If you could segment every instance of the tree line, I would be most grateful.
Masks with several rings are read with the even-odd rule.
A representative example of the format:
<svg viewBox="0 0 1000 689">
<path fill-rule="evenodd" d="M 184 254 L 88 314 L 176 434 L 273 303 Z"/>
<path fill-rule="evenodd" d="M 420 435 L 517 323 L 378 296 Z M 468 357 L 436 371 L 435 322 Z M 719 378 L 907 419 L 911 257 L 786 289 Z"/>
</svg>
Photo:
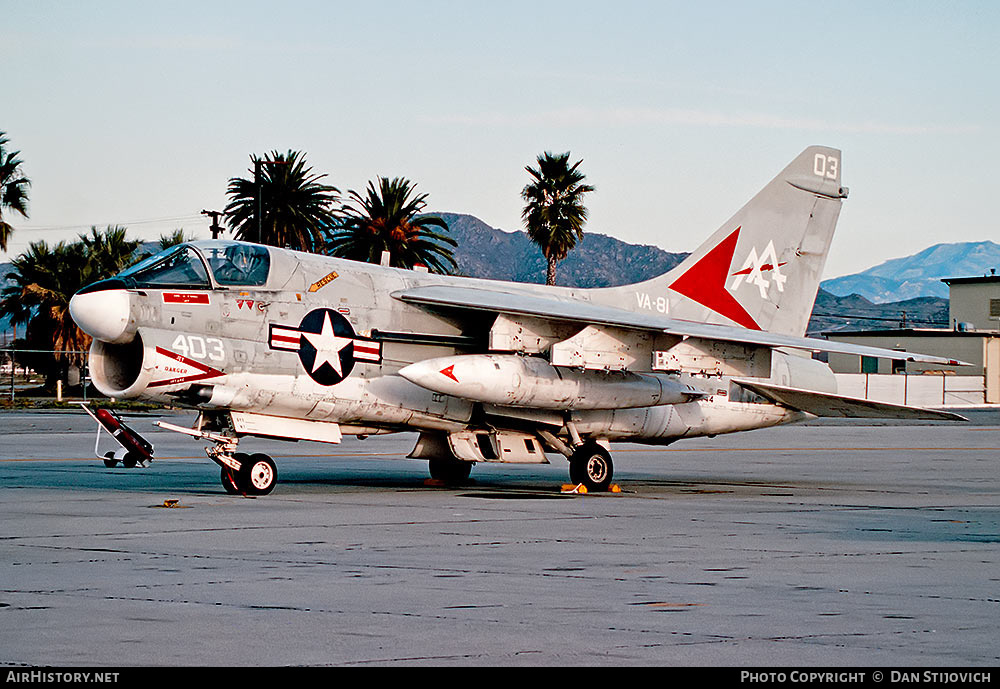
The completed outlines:
<svg viewBox="0 0 1000 689">
<path fill-rule="evenodd" d="M 388 252 L 391 266 L 411 269 L 421 264 L 433 273 L 449 274 L 458 270 L 453 251 L 457 245 L 442 218 L 426 213 L 427 193 L 417 193 L 415 183 L 403 177 L 377 177 L 361 192 L 349 189 L 345 195 L 324 181 L 327 175 L 313 172 L 301 151 L 272 152 L 260 157 L 252 154 L 247 176 L 230 178 L 227 189 L 228 202 L 223 215 L 234 239 L 376 263 Z M 141 242 L 128 239 L 125 226 L 113 225 L 101 230 L 94 226 L 75 241 L 50 245 L 43 240 L 32 242 L 26 251 L 11 261 L 13 270 L 0 293 L 0 317 L 9 316 L 14 327 L 26 326 L 23 337 L 14 342 L 17 348 L 54 350 L 53 356 L 37 355 L 32 367 L 53 372 L 51 384 L 61 368 L 83 364 L 90 338 L 77 328 L 68 310 L 69 299 L 84 286 L 112 276 L 150 254 L 138 252 Z M 546 284 L 555 284 L 556 266 L 581 239 L 588 215 L 582 197 L 593 190 L 579 168 L 582 161 L 570 162 L 570 153 L 554 154 L 547 152 L 537 157 L 535 166 L 525 166 L 530 179 L 522 190 L 524 227 L 548 261 Z M 9 138 L 0 130 L 0 249 L 5 250 L 14 229 L 7 219 L 17 214 L 27 219 L 30 180 L 24 172 L 20 152 L 8 150 Z M 160 237 L 159 250 L 188 240 L 182 230 Z"/>
<path fill-rule="evenodd" d="M 364 193 L 349 190 L 345 201 L 337 188 L 321 183 L 325 175 L 314 174 L 305 164 L 302 152 L 290 151 L 284 154 L 274 151 L 263 158 L 252 156 L 251 178 L 231 178 L 228 189 L 230 200 L 224 214 L 238 239 L 376 263 L 388 251 L 392 266 L 410 268 L 424 264 L 431 272 L 452 273 L 457 267 L 452 250 L 457 243 L 447 235 L 448 226 L 440 217 L 424 214 L 427 194 L 416 194 L 415 186 L 409 179 L 380 177 L 369 183 Z M 537 244 L 548 262 L 546 284 L 554 285 L 556 266 L 582 237 L 588 214 L 582 198 L 595 188 L 584 182 L 586 176 L 579 170 L 582 160 L 571 164 L 569 152 L 555 155 L 549 152 L 537 156 L 536 167 L 526 166 L 530 179 L 520 194 L 525 203 L 521 216 L 530 238 Z"/>
</svg>

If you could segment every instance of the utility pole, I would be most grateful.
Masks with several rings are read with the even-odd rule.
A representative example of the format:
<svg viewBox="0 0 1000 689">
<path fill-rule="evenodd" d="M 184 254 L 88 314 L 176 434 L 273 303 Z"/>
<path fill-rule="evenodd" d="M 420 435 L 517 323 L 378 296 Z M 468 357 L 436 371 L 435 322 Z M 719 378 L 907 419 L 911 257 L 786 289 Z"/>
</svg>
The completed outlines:
<svg viewBox="0 0 1000 689">
<path fill-rule="evenodd" d="M 212 217 L 212 224 L 209 229 L 212 233 L 212 239 L 218 239 L 219 235 L 224 231 L 223 227 L 219 225 L 218 218 L 222 213 L 218 211 L 201 210 L 201 214 Z"/>
<path fill-rule="evenodd" d="M 14 347 L 17 340 L 17 325 L 13 323 L 13 338 L 8 346 L 10 347 L 9 356 L 11 367 L 10 392 L 10 401 L 13 403 L 15 399 L 15 374 L 16 364 Z"/>
<path fill-rule="evenodd" d="M 257 243 L 261 243 L 262 233 L 262 184 L 261 173 L 262 159 L 258 158 L 254 159 L 255 169 L 255 177 L 257 196 Z"/>
</svg>

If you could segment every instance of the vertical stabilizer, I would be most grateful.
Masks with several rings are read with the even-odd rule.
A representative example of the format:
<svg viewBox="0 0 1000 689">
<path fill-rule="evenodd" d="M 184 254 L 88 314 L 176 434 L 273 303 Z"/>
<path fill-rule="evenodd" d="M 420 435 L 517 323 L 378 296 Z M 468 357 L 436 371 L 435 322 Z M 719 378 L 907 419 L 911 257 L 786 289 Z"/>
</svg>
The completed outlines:
<svg viewBox="0 0 1000 689">
<path fill-rule="evenodd" d="M 636 300 L 624 300 L 640 310 L 668 302 L 668 316 L 682 319 L 726 324 L 793 335 L 805 333 L 846 189 L 841 186 L 841 151 L 816 145 L 805 150 L 679 266 L 664 275 L 642 283 L 615 289 L 635 292 Z"/>
</svg>

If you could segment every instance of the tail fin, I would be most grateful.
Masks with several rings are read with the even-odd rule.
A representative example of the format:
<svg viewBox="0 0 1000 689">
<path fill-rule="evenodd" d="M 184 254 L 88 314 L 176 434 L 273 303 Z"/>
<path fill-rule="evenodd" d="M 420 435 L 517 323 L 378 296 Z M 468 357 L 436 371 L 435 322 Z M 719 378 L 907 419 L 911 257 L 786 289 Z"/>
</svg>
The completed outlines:
<svg viewBox="0 0 1000 689">
<path fill-rule="evenodd" d="M 805 333 L 846 189 L 841 186 L 841 152 L 833 148 L 810 147 L 804 151 L 678 267 L 659 277 L 624 289 L 636 290 L 639 308 L 643 307 L 644 295 L 656 295 L 645 301 L 662 303 L 664 295 L 669 302 L 669 315 L 680 319 L 740 325 L 748 328 L 798 336 Z"/>
</svg>

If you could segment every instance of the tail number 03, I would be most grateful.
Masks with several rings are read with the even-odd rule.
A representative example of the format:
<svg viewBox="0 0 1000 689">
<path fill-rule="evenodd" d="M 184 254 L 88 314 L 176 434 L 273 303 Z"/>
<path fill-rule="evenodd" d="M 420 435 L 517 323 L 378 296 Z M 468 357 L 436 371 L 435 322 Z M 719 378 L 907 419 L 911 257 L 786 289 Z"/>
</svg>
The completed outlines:
<svg viewBox="0 0 1000 689">
<path fill-rule="evenodd" d="M 818 176 L 830 179 L 837 179 L 839 164 L 839 159 L 833 156 L 829 156 L 822 154 L 816 154 L 814 160 L 814 173 Z"/>
<path fill-rule="evenodd" d="M 181 334 L 173 341 L 171 348 L 186 357 L 197 359 L 208 359 L 212 361 L 222 361 L 224 357 L 224 347 L 222 341 L 217 338 L 206 338 L 196 335 L 185 335 Z"/>
</svg>

